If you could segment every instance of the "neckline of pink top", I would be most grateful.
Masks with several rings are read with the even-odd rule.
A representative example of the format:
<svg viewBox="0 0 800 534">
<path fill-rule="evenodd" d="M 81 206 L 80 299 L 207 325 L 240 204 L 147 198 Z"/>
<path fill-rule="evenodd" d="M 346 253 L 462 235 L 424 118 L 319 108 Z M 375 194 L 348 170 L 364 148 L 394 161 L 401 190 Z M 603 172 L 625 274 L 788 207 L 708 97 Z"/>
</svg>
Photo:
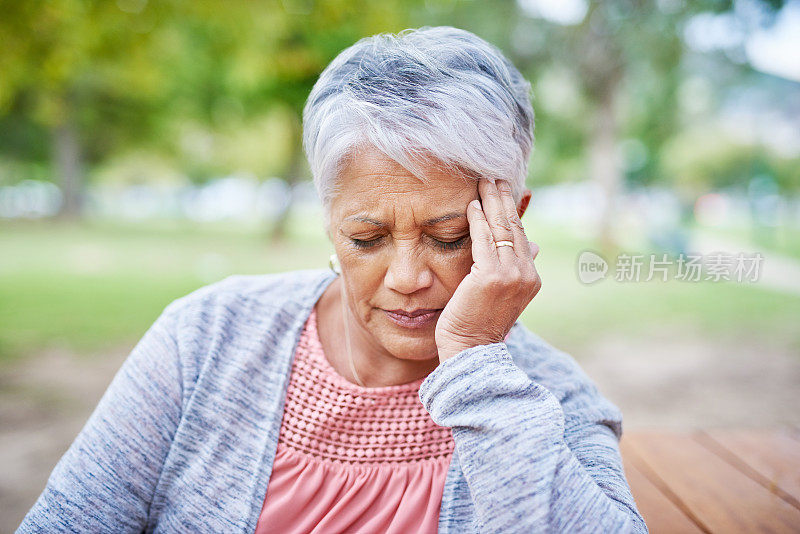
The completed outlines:
<svg viewBox="0 0 800 534">
<path fill-rule="evenodd" d="M 316 309 L 313 309 L 304 327 L 295 353 L 290 376 L 276 455 L 256 533 L 270 532 L 329 532 L 333 531 L 436 532 L 444 485 L 454 446 L 451 430 L 435 424 L 419 399 L 419 388 L 425 377 L 400 385 L 366 388 L 352 383 L 337 373 L 325 356 L 318 335 Z"/>
</svg>

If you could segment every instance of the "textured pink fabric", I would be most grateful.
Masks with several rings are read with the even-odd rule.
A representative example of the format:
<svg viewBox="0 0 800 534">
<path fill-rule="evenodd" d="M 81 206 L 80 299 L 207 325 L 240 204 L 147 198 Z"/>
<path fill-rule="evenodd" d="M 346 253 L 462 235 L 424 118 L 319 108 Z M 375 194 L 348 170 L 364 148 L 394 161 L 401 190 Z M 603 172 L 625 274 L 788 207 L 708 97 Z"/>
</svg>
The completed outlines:
<svg viewBox="0 0 800 534">
<path fill-rule="evenodd" d="M 271 532 L 436 532 L 444 485 L 454 445 L 450 429 L 435 424 L 419 400 L 419 388 L 425 377 L 403 385 L 365 388 L 349 382 L 336 372 L 325 357 L 318 335 L 315 308 L 304 327 L 294 358 L 276 454 L 263 506 L 255 534 Z"/>
</svg>

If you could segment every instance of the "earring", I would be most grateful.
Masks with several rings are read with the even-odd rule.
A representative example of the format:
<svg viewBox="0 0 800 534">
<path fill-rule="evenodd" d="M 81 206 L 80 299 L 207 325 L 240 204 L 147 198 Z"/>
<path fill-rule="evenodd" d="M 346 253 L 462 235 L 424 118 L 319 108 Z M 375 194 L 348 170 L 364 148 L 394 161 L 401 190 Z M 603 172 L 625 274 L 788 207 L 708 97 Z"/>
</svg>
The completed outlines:
<svg viewBox="0 0 800 534">
<path fill-rule="evenodd" d="M 341 269 L 337 255 L 335 253 L 330 256 L 329 262 L 329 266 L 330 268 L 335 274 L 340 275 L 341 273 Z"/>
</svg>

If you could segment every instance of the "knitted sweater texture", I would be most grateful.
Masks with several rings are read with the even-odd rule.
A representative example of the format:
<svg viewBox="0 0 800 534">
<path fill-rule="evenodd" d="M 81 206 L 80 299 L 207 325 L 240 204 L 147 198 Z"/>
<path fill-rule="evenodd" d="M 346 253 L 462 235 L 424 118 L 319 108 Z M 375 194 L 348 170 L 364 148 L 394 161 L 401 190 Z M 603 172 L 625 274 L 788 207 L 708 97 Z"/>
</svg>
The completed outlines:
<svg viewBox="0 0 800 534">
<path fill-rule="evenodd" d="M 292 359 L 304 325 L 315 303 L 335 276 L 330 271 L 310 270 L 268 275 L 235 276 L 200 289 L 170 304 L 131 352 L 77 438 L 55 467 L 42 494 L 24 519 L 17 532 L 136 532 L 253 533 L 262 507 L 276 451 Z M 604 397 L 571 356 L 554 348 L 517 322 L 505 342 L 469 348 L 442 363 L 423 380 L 418 398 L 437 425 L 451 428 L 455 447 L 447 474 L 439 517 L 439 533 L 459 534 L 470 532 L 648 532 L 624 476 L 618 443 L 622 433 L 622 413 Z"/>
</svg>

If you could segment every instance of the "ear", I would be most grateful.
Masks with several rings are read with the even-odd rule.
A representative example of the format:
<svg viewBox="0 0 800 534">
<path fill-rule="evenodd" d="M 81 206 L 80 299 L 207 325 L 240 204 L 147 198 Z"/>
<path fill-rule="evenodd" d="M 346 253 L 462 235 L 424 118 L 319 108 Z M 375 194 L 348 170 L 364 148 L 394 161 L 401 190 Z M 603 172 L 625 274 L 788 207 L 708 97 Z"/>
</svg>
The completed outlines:
<svg viewBox="0 0 800 534">
<path fill-rule="evenodd" d="M 525 212 L 527 208 L 532 197 L 532 193 L 530 189 L 526 189 L 523 194 L 522 198 L 521 198 L 517 208 L 518 215 L 521 219 Z"/>
</svg>

